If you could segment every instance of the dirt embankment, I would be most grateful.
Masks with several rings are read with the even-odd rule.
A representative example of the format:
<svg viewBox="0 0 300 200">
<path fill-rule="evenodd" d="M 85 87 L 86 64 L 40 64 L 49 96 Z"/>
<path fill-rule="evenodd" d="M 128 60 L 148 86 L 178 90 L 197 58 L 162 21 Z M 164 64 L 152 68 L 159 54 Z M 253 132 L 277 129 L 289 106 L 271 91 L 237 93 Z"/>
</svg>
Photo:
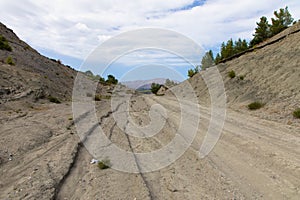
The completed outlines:
<svg viewBox="0 0 300 200">
<path fill-rule="evenodd" d="M 77 72 L 70 67 L 62 64 L 58 60 L 50 59 L 40 54 L 23 41 L 18 38 L 14 32 L 1 23 L 0 24 L 0 35 L 4 36 L 7 40 L 13 51 L 0 50 L 0 92 L 1 102 L 4 102 L 30 96 L 33 99 L 46 97 L 50 95 L 60 99 L 61 100 L 71 100 L 73 84 Z M 14 64 L 10 65 L 6 64 L 8 56 L 12 58 Z"/>
<path fill-rule="evenodd" d="M 234 59 L 218 65 L 217 66 L 223 79 L 226 93 L 228 106 L 237 111 L 253 115 L 266 119 L 279 121 L 291 125 L 299 125 L 299 121 L 294 118 L 292 114 L 294 110 L 300 107 L 300 60 L 298 55 L 300 55 L 300 23 L 297 24 L 259 45 L 257 49 L 242 55 Z M 202 76 L 206 74 L 206 70 L 201 72 L 188 80 L 194 88 L 194 91 L 203 105 L 210 105 L 210 96 L 207 88 Z M 253 111 L 249 112 L 247 108 L 247 104 L 258 101 L 266 105 L 258 111 Z M 183 94 L 185 93 L 185 89 L 180 84 L 176 91 Z M 235 77 L 231 78 L 227 75 L 232 69 L 235 73 Z"/>
</svg>

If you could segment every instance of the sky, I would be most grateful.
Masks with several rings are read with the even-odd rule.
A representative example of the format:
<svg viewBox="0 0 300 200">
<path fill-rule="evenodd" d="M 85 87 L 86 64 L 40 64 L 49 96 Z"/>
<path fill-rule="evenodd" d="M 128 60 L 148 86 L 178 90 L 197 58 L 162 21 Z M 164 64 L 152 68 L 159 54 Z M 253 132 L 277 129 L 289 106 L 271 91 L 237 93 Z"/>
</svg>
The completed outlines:
<svg viewBox="0 0 300 200">
<path fill-rule="evenodd" d="M 231 38 L 236 39 L 240 38 L 250 40 L 254 31 L 257 22 L 261 16 L 266 16 L 270 22 L 274 11 L 288 6 L 290 12 L 295 20 L 300 19 L 300 0 L 202 0 L 101 0 L 97 1 L 91 0 L 21 0 L 0 0 L 0 21 L 13 30 L 22 39 L 45 56 L 61 60 L 65 64 L 69 65 L 78 70 L 90 69 L 94 72 L 104 76 L 111 73 L 120 79 L 128 80 L 159 77 L 184 80 L 187 76 L 187 70 L 195 64 L 200 63 L 204 52 L 211 49 L 214 53 L 218 52 L 221 43 Z M 98 49 L 98 57 L 112 58 L 111 62 L 98 60 L 99 63 L 93 63 L 93 65 L 85 66 Z M 148 45 L 143 49 L 131 49 L 138 42 Z M 194 43 L 201 47 L 203 52 L 195 51 L 191 47 Z M 150 68 L 143 73 L 138 69 L 146 66 Z M 192 62 L 184 57 L 186 56 L 195 58 Z M 166 42 L 165 49 L 157 48 Z M 140 29 L 152 30 L 146 34 Z M 110 63 L 106 66 L 101 66 L 105 63 Z M 162 66 L 162 70 L 156 66 Z M 133 75 L 134 69 L 137 73 Z M 189 55 L 184 53 L 189 51 Z M 100 51 L 101 47 L 106 46 Z"/>
</svg>

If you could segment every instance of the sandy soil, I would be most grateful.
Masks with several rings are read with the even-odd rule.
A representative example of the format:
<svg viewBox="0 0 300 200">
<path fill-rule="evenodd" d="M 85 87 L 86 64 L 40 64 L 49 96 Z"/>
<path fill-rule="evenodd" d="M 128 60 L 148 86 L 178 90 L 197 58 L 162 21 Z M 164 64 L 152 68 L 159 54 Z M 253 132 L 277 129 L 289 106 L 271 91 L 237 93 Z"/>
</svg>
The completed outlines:
<svg viewBox="0 0 300 200">
<path fill-rule="evenodd" d="M 232 110 L 227 110 L 227 116 L 222 136 L 211 153 L 203 159 L 198 158 L 199 149 L 206 131 L 210 118 L 210 110 L 201 106 L 201 114 L 200 129 L 192 145 L 178 160 L 167 167 L 155 172 L 131 174 L 112 169 L 102 170 L 98 169 L 96 165 L 89 164 L 91 156 L 84 148 L 80 150 L 75 164 L 59 189 L 57 197 L 61 199 L 183 199 L 297 199 L 300 194 L 300 156 L 299 151 L 300 139 L 297 127 L 242 114 Z M 126 140 L 126 135 L 115 124 L 111 115 L 102 122 L 106 132 L 113 142 L 127 151 L 142 152 L 159 148 L 171 140 L 179 122 L 180 108 L 175 98 L 169 97 L 139 96 L 132 99 L 131 111 L 137 111 L 139 115 L 131 115 L 136 121 L 149 122 L 148 109 L 155 103 L 159 103 L 164 106 L 168 113 L 168 122 L 162 131 L 153 138 L 145 140 L 137 139 L 130 136 Z M 106 116 L 108 110 L 103 104 L 99 106 L 99 117 Z M 188 125 L 193 126 L 192 120 Z"/>
</svg>

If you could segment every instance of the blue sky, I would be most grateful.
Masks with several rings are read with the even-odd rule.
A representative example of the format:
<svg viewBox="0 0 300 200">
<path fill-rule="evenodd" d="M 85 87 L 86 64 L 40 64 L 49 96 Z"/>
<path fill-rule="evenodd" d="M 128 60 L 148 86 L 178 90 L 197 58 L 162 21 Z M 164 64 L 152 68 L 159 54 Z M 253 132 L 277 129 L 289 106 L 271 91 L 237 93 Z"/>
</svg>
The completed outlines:
<svg viewBox="0 0 300 200">
<path fill-rule="evenodd" d="M 207 50 L 211 49 L 217 52 L 221 43 L 231 38 L 236 39 L 240 37 L 250 40 L 257 22 L 261 16 L 265 16 L 270 20 L 273 15 L 273 11 L 283 7 L 288 6 L 292 16 L 296 19 L 300 19 L 300 2 L 295 0 L 266 0 L 262 1 L 244 0 L 208 0 L 204 1 L 184 0 L 103 0 L 99 1 L 85 0 L 53 0 L 49 1 L 43 0 L 25 0 L 21 1 L 15 0 L 0 0 L 0 21 L 12 29 L 22 39 L 45 56 L 61 60 L 64 63 L 78 69 L 97 47 L 101 46 L 105 41 L 112 40 L 118 35 L 141 28 L 157 28 L 171 30 L 189 38 Z M 131 73 L 134 68 L 140 75 L 135 79 L 146 79 L 150 77 L 163 76 L 168 78 L 176 75 L 161 68 L 171 69 L 176 73 L 180 74 L 179 78 L 186 79 L 187 71 L 191 66 L 179 57 L 159 50 L 155 51 L 142 51 L 124 55 L 108 67 L 103 76 L 109 73 L 113 74 L 118 78 L 124 77 L 131 78 L 125 73 Z M 130 40 L 119 44 L 130 46 L 134 43 L 135 37 Z M 163 43 L 169 39 L 163 38 L 157 39 L 157 43 Z M 189 51 L 187 44 L 182 44 L 181 49 Z M 89 66 L 96 74 L 98 66 Z M 139 73 L 139 67 L 143 68 L 146 73 Z M 201 62 L 201 53 L 197 62 Z M 112 51 L 107 48 L 106 53 Z M 149 67 L 146 71 L 145 65 Z"/>
</svg>

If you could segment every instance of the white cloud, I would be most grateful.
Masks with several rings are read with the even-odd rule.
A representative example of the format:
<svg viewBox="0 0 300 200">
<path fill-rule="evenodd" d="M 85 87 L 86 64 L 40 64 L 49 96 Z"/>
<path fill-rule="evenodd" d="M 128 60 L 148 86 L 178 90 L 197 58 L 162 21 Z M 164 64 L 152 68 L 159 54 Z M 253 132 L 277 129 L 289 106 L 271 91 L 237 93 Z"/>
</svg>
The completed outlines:
<svg viewBox="0 0 300 200">
<path fill-rule="evenodd" d="M 71 0 L 54 0 L 50 1 L 42 0 L 23 0 L 22 2 L 15 0 L 0 0 L 0 21 L 4 23 L 11 28 L 23 39 L 36 48 L 47 48 L 61 54 L 83 59 L 97 46 L 108 39 L 122 32 L 138 28 L 151 27 L 167 28 L 181 33 L 191 38 L 206 47 L 213 48 L 231 37 L 235 38 L 240 37 L 250 39 L 256 23 L 263 14 L 269 18 L 273 15 L 273 11 L 283 7 L 288 6 L 292 14 L 296 19 L 300 18 L 300 2 L 292 0 L 267 0 L 263 1 L 243 0 L 208 0 L 202 5 L 186 10 L 180 9 L 192 4 L 194 0 L 126 0 L 103 0 L 99 1 L 85 0 L 79 0 L 75 1 Z"/>
</svg>

